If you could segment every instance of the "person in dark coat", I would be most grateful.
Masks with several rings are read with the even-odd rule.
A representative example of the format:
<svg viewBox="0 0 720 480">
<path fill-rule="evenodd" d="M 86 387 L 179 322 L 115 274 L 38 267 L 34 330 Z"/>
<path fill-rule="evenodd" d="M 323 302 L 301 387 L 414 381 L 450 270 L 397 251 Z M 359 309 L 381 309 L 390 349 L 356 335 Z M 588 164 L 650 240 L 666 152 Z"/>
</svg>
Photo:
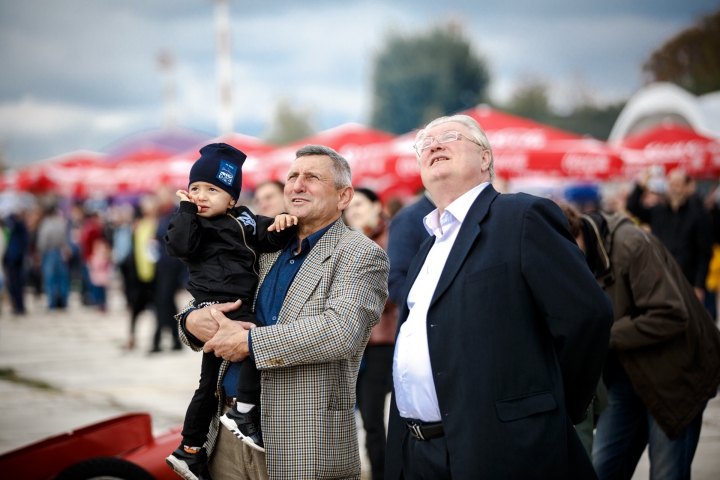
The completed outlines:
<svg viewBox="0 0 720 480">
<path fill-rule="evenodd" d="M 25 275 L 25 261 L 30 241 L 30 237 L 23 213 L 13 213 L 6 218 L 4 223 L 8 231 L 8 237 L 6 249 L 2 259 L 6 274 L 6 279 L 8 291 L 11 300 L 13 313 L 17 315 L 25 315 L 24 297 Z"/>
<path fill-rule="evenodd" d="M 423 218 L 436 208 L 426 190 L 423 195 L 414 203 L 400 210 L 395 216 L 389 228 L 387 247 L 387 253 L 390 260 L 390 270 L 388 282 L 389 297 L 392 302 L 399 306 L 404 300 L 402 296 L 409 267 L 412 260 L 417 253 L 421 245 L 429 236 L 423 224 Z"/>
<path fill-rule="evenodd" d="M 241 307 L 227 314 L 229 318 L 262 326 L 252 310 L 258 282 L 257 266 L 259 253 L 276 251 L 286 246 L 295 233 L 297 218 L 287 215 L 280 215 L 274 219 L 253 214 L 246 206 L 235 206 L 241 190 L 242 178 L 241 168 L 247 155 L 230 145 L 219 143 L 205 146 L 200 151 L 201 155 L 190 171 L 188 191 L 180 190 L 176 194 L 181 200 L 179 209 L 171 218 L 164 240 L 168 254 L 183 261 L 189 272 L 187 288 L 194 298 L 195 306 L 199 308 L 220 303 L 242 300 Z M 210 351 L 203 354 L 200 382 L 186 413 L 182 434 L 183 442 L 166 460 L 173 470 L 185 478 L 204 480 L 209 478 L 206 453 L 203 449 L 213 417 L 217 411 L 217 381 L 222 359 Z M 253 362 L 244 362 L 240 371 L 235 405 L 219 420 L 239 438 L 254 448 L 265 451 L 260 429 L 260 375 Z"/>
<path fill-rule="evenodd" d="M 649 208 L 643 206 L 642 199 L 649 177 L 649 173 L 642 177 L 627 201 L 627 210 L 637 217 L 643 223 L 648 224 L 652 232 L 665 246 L 673 256 L 691 285 L 695 288 L 696 295 L 703 301 L 709 265 L 712 255 L 712 227 L 709 213 L 705 211 L 701 201 L 693 194 L 692 181 L 682 170 L 675 170 L 669 173 L 664 201 Z"/>
<path fill-rule="evenodd" d="M 183 263 L 178 259 L 169 255 L 166 249 L 162 247 L 167 232 L 171 217 L 175 209 L 175 204 L 172 200 L 172 193 L 164 186 L 158 194 L 159 206 L 159 215 L 156 236 L 157 245 L 159 245 L 155 270 L 153 302 L 155 306 L 156 320 L 156 326 L 151 353 L 157 353 L 161 351 L 161 338 L 163 330 L 168 330 L 172 337 L 173 350 L 178 350 L 182 348 L 177 327 L 177 323 L 174 318 L 178 311 L 175 301 L 175 294 L 182 286 L 183 280 L 186 275 Z"/>
<path fill-rule="evenodd" d="M 475 120 L 465 115 L 438 118 L 418 133 L 416 146 L 422 179 L 438 208 L 425 217 L 425 227 L 434 235 L 425 242 L 410 267 L 401 308 L 393 367 L 394 383 L 386 458 L 386 479 L 548 479 L 559 480 L 596 479 L 592 464 L 572 425 L 582 421 L 599 380 L 607 350 L 612 319 L 612 304 L 594 279 L 559 207 L 549 200 L 524 194 L 498 194 L 493 187 L 492 152 L 486 136 Z"/>
<path fill-rule="evenodd" d="M 630 480 L 645 447 L 649 445 L 651 479 L 690 479 L 692 461 L 699 439 L 704 408 L 720 383 L 720 333 L 671 254 L 655 236 L 647 233 L 622 214 L 590 213 L 582 216 L 570 206 L 562 206 L 570 222 L 571 231 L 586 254 L 588 265 L 613 303 L 615 320 L 611 332 L 610 347 L 603 374 L 609 397 L 609 406 L 599 417 L 593 449 L 593 463 L 600 479 Z"/>
</svg>

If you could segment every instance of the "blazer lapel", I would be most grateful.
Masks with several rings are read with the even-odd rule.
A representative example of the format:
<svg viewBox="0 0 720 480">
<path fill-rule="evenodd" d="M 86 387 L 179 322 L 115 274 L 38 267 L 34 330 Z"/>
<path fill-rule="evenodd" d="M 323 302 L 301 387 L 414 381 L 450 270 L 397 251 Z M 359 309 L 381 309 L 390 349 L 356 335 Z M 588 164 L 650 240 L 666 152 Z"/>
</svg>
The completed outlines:
<svg viewBox="0 0 720 480">
<path fill-rule="evenodd" d="M 432 306 L 451 284 L 475 241 L 481 232 L 480 224 L 488 213 L 491 203 L 499 194 L 491 185 L 487 185 L 472 205 L 465 218 L 445 264 L 431 301 L 430 306 Z"/>
<path fill-rule="evenodd" d="M 278 323 L 291 323 L 299 314 L 301 309 L 307 302 L 310 296 L 315 290 L 314 286 L 319 282 L 323 273 L 321 266 L 333 253 L 338 243 L 347 229 L 342 219 L 338 219 L 328 231 L 323 235 L 312 249 L 304 261 L 286 294 L 285 301 L 280 311 Z"/>
</svg>

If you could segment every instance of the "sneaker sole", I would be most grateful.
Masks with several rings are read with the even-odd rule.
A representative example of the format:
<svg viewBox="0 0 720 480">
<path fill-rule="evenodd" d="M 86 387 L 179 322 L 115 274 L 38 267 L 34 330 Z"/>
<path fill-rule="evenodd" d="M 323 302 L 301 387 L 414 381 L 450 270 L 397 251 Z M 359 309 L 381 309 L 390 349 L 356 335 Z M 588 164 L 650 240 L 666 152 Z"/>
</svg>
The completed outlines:
<svg viewBox="0 0 720 480">
<path fill-rule="evenodd" d="M 243 440 L 242 441 L 254 449 L 261 452 L 265 452 L 265 448 L 257 444 L 249 437 L 245 437 L 241 439 Z"/>
<path fill-rule="evenodd" d="M 253 440 L 242 433 L 237 427 L 236 423 L 225 415 L 222 415 L 220 418 L 221 423 L 229 430 L 239 439 L 248 445 L 252 448 L 261 452 L 265 452 L 264 448 L 256 444 Z"/>
<path fill-rule="evenodd" d="M 225 415 L 220 416 L 220 422 L 228 429 L 238 438 L 242 440 L 245 436 L 237 427 L 236 423 Z"/>
<path fill-rule="evenodd" d="M 179 475 L 186 480 L 199 480 L 197 476 L 190 471 L 185 463 L 179 460 L 171 454 L 165 460 L 169 467 Z"/>
</svg>

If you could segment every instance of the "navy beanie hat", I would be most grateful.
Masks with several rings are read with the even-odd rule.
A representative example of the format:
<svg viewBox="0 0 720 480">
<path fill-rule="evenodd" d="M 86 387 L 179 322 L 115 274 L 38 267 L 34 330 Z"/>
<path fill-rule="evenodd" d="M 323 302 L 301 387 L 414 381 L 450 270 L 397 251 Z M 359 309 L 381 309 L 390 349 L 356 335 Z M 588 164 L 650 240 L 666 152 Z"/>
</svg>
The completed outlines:
<svg viewBox="0 0 720 480">
<path fill-rule="evenodd" d="M 242 166 L 247 156 L 239 150 L 225 143 L 215 143 L 207 145 L 200 150 L 200 157 L 191 168 L 188 185 L 199 181 L 209 183 L 218 187 L 230 194 L 233 200 L 237 201 L 241 190 L 242 178 Z"/>
</svg>

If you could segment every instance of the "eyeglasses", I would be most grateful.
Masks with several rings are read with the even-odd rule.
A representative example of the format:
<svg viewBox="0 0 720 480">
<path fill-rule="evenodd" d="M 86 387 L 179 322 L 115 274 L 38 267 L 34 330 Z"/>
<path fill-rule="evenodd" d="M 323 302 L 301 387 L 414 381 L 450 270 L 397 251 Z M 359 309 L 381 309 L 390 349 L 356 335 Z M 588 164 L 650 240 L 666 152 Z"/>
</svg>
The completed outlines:
<svg viewBox="0 0 720 480">
<path fill-rule="evenodd" d="M 434 137 L 428 136 L 418 141 L 413 145 L 418 155 L 431 146 L 434 140 L 441 144 L 452 142 L 458 140 L 460 136 L 461 136 L 483 148 L 485 147 L 472 138 L 470 138 L 459 132 L 450 130 L 442 132 Z"/>
</svg>

